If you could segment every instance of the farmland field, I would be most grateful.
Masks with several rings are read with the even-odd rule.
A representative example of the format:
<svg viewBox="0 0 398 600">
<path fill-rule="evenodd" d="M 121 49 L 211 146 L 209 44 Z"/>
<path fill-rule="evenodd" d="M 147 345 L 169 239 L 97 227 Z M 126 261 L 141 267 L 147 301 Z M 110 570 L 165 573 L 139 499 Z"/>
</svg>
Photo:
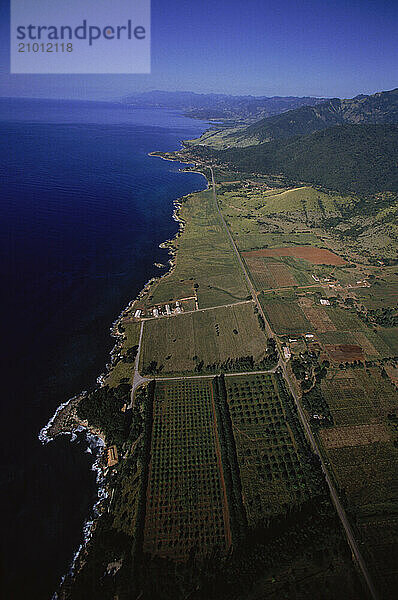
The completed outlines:
<svg viewBox="0 0 398 600">
<path fill-rule="evenodd" d="M 398 332 L 397 328 L 389 340 L 388 329 L 385 330 L 380 330 L 376 332 L 369 330 L 359 333 L 354 334 L 356 337 L 364 335 L 381 358 L 386 357 L 394 355 L 394 340 L 396 343 Z M 366 344 L 362 347 L 364 347 L 365 352 L 371 356 L 370 352 L 368 353 L 366 349 Z M 386 335 L 386 341 L 384 340 L 382 334 Z M 398 344 L 395 352 L 398 353 Z M 388 339 L 390 343 L 386 343 Z M 359 339 L 359 343 L 361 343 Z"/>
<path fill-rule="evenodd" d="M 267 341 L 255 315 L 253 303 L 249 302 L 244 304 L 178 315 L 174 317 L 155 319 L 145 322 L 143 344 L 142 369 L 144 373 L 148 371 L 151 364 L 156 362 L 156 367 L 152 364 L 153 370 L 164 375 L 183 372 L 200 372 L 199 368 L 202 361 L 201 369 L 209 371 L 211 365 L 219 365 L 228 359 L 236 359 L 243 356 L 252 356 L 255 362 L 260 361 L 265 355 Z"/>
<path fill-rule="evenodd" d="M 190 196 L 186 198 L 180 210 L 180 218 L 186 223 L 183 235 L 170 243 L 171 248 L 178 250 L 175 266 L 171 273 L 167 275 L 153 285 L 146 300 L 149 305 L 163 303 L 192 295 L 196 288 L 200 308 L 220 305 L 244 300 L 248 294 L 247 286 L 215 207 L 211 191 L 205 191 Z"/>
<path fill-rule="evenodd" d="M 290 246 L 292 247 L 271 248 L 267 248 L 243 253 L 245 257 L 278 257 L 287 256 L 295 258 L 303 259 L 313 264 L 320 264 L 341 266 L 346 264 L 346 261 L 339 256 L 327 249 L 308 246 Z"/>
<path fill-rule="evenodd" d="M 325 345 L 324 347 L 332 361 L 340 363 L 341 362 L 351 362 L 357 360 L 364 360 L 364 354 L 361 346 L 353 344 L 340 344 L 338 345 Z"/>
<path fill-rule="evenodd" d="M 255 251 L 251 252 L 243 252 L 242 256 L 251 275 L 255 287 L 258 291 L 288 287 L 301 286 L 314 286 L 314 280 L 312 275 L 316 275 L 320 277 L 328 275 L 330 270 L 323 266 L 318 266 L 315 268 L 305 260 L 288 255 L 280 257 L 264 256 Z"/>
<path fill-rule="evenodd" d="M 397 405 L 396 391 L 388 380 L 381 377 L 378 369 L 372 368 L 368 373 L 363 369 L 349 369 L 342 371 L 338 370 L 322 382 L 322 390 L 329 405 L 336 425 L 354 425 L 377 422 L 386 418 L 387 413 Z"/>
<path fill-rule="evenodd" d="M 305 315 L 298 303 L 294 298 L 273 297 L 263 294 L 258 296 L 262 307 L 265 312 L 273 330 L 279 334 L 296 334 L 309 332 L 315 329 Z"/>
<path fill-rule="evenodd" d="M 308 186 L 294 189 L 275 189 L 253 188 L 249 190 L 243 184 L 239 189 L 236 185 L 232 191 L 222 187 L 218 196 L 223 214 L 232 231 L 239 250 L 244 251 L 259 249 L 292 246 L 325 246 L 316 233 L 308 229 L 312 224 L 319 225 L 323 218 L 340 216 L 339 205 L 347 200 L 337 196 L 330 196 Z"/>
<path fill-rule="evenodd" d="M 300 301 L 300 304 L 305 315 L 312 325 L 315 330 L 320 333 L 325 332 L 337 330 L 334 324 L 330 318 L 326 309 L 322 306 L 316 305 L 312 302 L 305 305 L 304 302 Z"/>
<path fill-rule="evenodd" d="M 359 288 L 356 292 L 356 294 L 367 308 L 374 309 L 390 306 L 396 306 L 398 303 L 398 277 L 395 272 L 397 268 L 383 268 L 383 278 L 376 277 L 373 285 L 369 288 Z"/>
<path fill-rule="evenodd" d="M 254 284 L 257 291 L 275 288 L 294 286 L 298 283 L 288 266 L 279 261 L 266 261 L 261 257 L 247 257 L 244 255 L 246 264 L 250 272 Z"/>
<path fill-rule="evenodd" d="M 370 329 L 359 331 L 325 331 L 321 332 L 318 330 L 317 335 L 322 345 L 359 345 L 362 349 L 366 359 L 375 359 L 382 358 L 394 355 L 394 353 L 382 338 L 381 334 L 385 331 L 388 335 L 387 330 L 380 330 L 376 332 Z"/>
<path fill-rule="evenodd" d="M 248 219 L 246 222 L 243 218 L 243 223 L 247 223 L 247 228 L 241 231 L 242 223 L 237 217 L 230 225 L 234 232 L 234 238 L 240 251 L 244 252 L 267 247 L 279 246 L 287 244 L 292 244 L 303 245 L 310 244 L 315 245 L 318 241 L 315 233 L 285 233 L 282 231 L 279 233 L 270 233 L 264 228 Z"/>
<path fill-rule="evenodd" d="M 182 381 L 175 382 L 157 382 L 155 387 L 151 455 L 144 534 L 144 551 L 150 554 L 180 560 L 187 559 L 192 550 L 203 556 L 217 546 L 224 552 L 230 545 L 229 517 L 222 470 L 211 382 L 206 380 Z"/>
<path fill-rule="evenodd" d="M 231 417 L 242 481 L 242 493 L 249 523 L 252 527 L 270 516 L 280 513 L 283 507 L 300 503 L 311 495 L 313 483 L 308 465 L 308 457 L 302 431 L 295 415 L 282 399 L 276 375 L 260 375 L 226 377 L 225 380 L 229 410 Z"/>
<path fill-rule="evenodd" d="M 350 309 L 346 309 L 330 307 L 326 307 L 325 309 L 328 316 L 338 330 L 349 331 L 366 330 L 367 326 L 358 318 L 354 310 Z"/>
<path fill-rule="evenodd" d="M 340 489 L 344 491 L 350 511 L 355 515 L 359 539 L 367 553 L 368 563 L 381 589 L 386 585 L 384 598 L 392 598 L 391 591 L 395 589 L 398 581 L 398 573 L 397 564 L 392 557 L 397 556 L 398 548 L 398 530 L 397 523 L 398 501 L 398 453 L 396 431 L 392 425 L 391 416 L 398 413 L 398 392 L 387 378 L 382 376 L 380 369 L 372 368 L 367 371 L 363 369 L 336 371 L 322 383 L 322 391 L 330 407 L 336 426 L 320 430 L 319 435 L 324 450 Z"/>
<path fill-rule="evenodd" d="M 390 350 L 390 356 L 398 356 L 398 327 L 393 328 L 388 328 L 382 329 L 378 331 L 378 335 L 389 348 Z"/>
<path fill-rule="evenodd" d="M 317 336 L 322 344 L 346 344 L 355 343 L 354 335 L 352 332 L 332 330 L 332 331 L 317 332 Z"/>
</svg>

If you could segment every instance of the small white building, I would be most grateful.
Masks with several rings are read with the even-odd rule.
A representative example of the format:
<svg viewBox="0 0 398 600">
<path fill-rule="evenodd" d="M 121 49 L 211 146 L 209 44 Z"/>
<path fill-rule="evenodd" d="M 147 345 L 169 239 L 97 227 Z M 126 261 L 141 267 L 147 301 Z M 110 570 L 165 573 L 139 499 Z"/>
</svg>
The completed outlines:
<svg viewBox="0 0 398 600">
<path fill-rule="evenodd" d="M 159 310 L 156 308 L 154 308 L 153 311 L 153 316 L 155 317 L 159 317 Z"/>
<path fill-rule="evenodd" d="M 284 357 L 286 360 L 289 360 L 291 356 L 291 354 L 290 350 L 288 346 L 284 346 L 282 347 L 283 351 Z"/>
<path fill-rule="evenodd" d="M 314 335 L 312 334 L 305 334 L 305 338 L 310 339 L 314 338 Z"/>
<path fill-rule="evenodd" d="M 165 307 L 166 313 L 167 315 L 171 315 L 172 314 L 171 312 L 170 305 L 166 304 Z"/>
<path fill-rule="evenodd" d="M 140 318 L 142 311 L 139 309 L 137 309 L 134 314 L 135 319 L 136 318 Z"/>
<path fill-rule="evenodd" d="M 326 306 L 330 306 L 330 301 L 326 299 L 320 299 L 320 304 Z"/>
</svg>

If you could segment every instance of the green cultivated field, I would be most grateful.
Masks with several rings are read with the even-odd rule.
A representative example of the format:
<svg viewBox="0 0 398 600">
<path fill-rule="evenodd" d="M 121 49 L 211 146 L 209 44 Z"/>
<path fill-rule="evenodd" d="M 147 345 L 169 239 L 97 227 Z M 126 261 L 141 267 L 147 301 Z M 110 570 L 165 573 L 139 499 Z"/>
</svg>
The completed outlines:
<svg viewBox="0 0 398 600">
<path fill-rule="evenodd" d="M 379 371 L 373 368 L 368 372 L 364 369 L 348 369 L 341 371 L 336 371 L 332 375 L 322 382 L 322 390 L 331 410 L 333 417 L 336 426 L 356 425 L 384 421 L 388 412 L 397 406 L 397 393 L 388 379 L 382 378 Z"/>
<path fill-rule="evenodd" d="M 384 267 L 382 271 L 378 270 L 374 271 L 376 278 L 370 288 L 360 288 L 355 292 L 362 302 L 367 308 L 374 309 L 398 305 L 398 272 L 397 267 Z"/>
<path fill-rule="evenodd" d="M 150 554 L 179 560 L 188 558 L 191 550 L 203 556 L 217 546 L 223 551 L 230 545 L 228 510 L 219 467 L 219 448 L 210 380 L 174 382 L 157 382 L 155 387 L 151 455 L 144 534 L 144 551 Z"/>
<path fill-rule="evenodd" d="M 390 350 L 390 355 L 398 356 L 398 327 L 393 328 L 387 328 L 378 330 L 378 335 L 389 348 Z"/>
<path fill-rule="evenodd" d="M 200 362 L 204 371 L 208 366 L 220 364 L 229 359 L 235 359 L 245 356 L 252 356 L 255 362 L 260 361 L 265 355 L 267 341 L 265 335 L 259 326 L 258 320 L 254 312 L 253 302 L 227 307 L 222 307 L 212 310 L 198 311 L 173 317 L 155 319 L 145 322 L 144 330 L 141 369 L 143 373 L 151 372 L 166 375 L 180 373 L 200 373 Z M 152 362 L 156 363 L 155 369 L 149 369 Z M 211 372 L 218 372 L 216 366 Z"/>
<path fill-rule="evenodd" d="M 229 223 L 233 233 L 234 239 L 238 247 L 241 252 L 264 248 L 281 247 L 296 245 L 308 245 L 319 246 L 319 239 L 312 233 L 299 233 L 295 234 L 289 233 L 268 233 L 266 228 L 262 232 L 262 226 L 253 224 L 251 218 L 245 228 L 244 223 L 238 218 L 236 223 Z"/>
<path fill-rule="evenodd" d="M 341 331 L 327 331 L 325 332 L 317 333 L 317 337 L 322 344 L 356 344 L 353 332 Z"/>
<path fill-rule="evenodd" d="M 308 448 L 302 429 L 295 412 L 278 387 L 277 375 L 258 375 L 225 377 L 228 403 L 236 445 L 238 461 L 242 480 L 242 493 L 247 514 L 249 525 L 254 526 L 273 515 L 283 512 L 287 506 L 300 504 L 313 494 L 316 486 L 316 479 L 308 462 Z"/>
<path fill-rule="evenodd" d="M 312 273 L 319 275 L 320 269 L 315 267 L 305 261 L 296 259 L 289 257 L 274 258 L 257 256 L 253 257 L 244 256 L 246 265 L 250 273 L 252 280 L 257 291 L 287 287 L 313 285 L 314 281 L 311 276 Z"/>
<path fill-rule="evenodd" d="M 376 332 L 370 329 L 364 329 L 361 331 L 329 331 L 316 334 L 322 345 L 327 344 L 337 345 L 344 344 L 358 345 L 362 347 L 364 352 L 365 358 L 369 360 L 379 359 L 396 355 L 398 351 L 397 345 L 394 353 L 394 342 L 396 342 L 398 331 L 385 329 Z M 384 341 L 383 337 L 389 340 L 390 346 Z"/>
<path fill-rule="evenodd" d="M 310 187 L 304 187 L 286 190 L 268 190 L 262 187 L 245 188 L 243 184 L 240 189 L 222 192 L 219 196 L 219 201 L 224 215 L 234 235 L 235 240 L 240 250 L 244 251 L 259 248 L 298 245 L 312 245 L 319 246 L 320 242 L 315 233 L 308 231 L 308 225 L 319 223 L 321 219 L 340 215 L 339 205 L 344 201 L 340 196 L 330 196 Z M 276 227 L 279 231 L 275 232 Z"/>
<path fill-rule="evenodd" d="M 293 297 L 271 296 L 267 294 L 260 294 L 259 298 L 261 305 L 272 328 L 277 334 L 301 334 L 313 331 L 314 329 L 295 299 Z"/>
<path fill-rule="evenodd" d="M 390 357 L 390 356 L 394 355 L 393 347 L 388 345 L 384 340 L 382 335 L 383 331 L 379 330 L 377 333 L 369 329 L 362 332 L 358 332 L 354 334 L 359 344 L 364 348 L 365 354 L 369 359 Z M 397 341 L 398 329 L 392 336 L 392 341 L 395 341 L 396 345 L 396 350 L 395 354 L 398 354 L 398 345 Z M 362 336 L 365 336 L 365 340 L 369 342 L 374 349 L 374 352 L 366 343 L 364 344 L 362 340 Z M 388 335 L 388 329 L 383 332 Z"/>
<path fill-rule="evenodd" d="M 354 310 L 352 309 L 345 309 L 329 307 L 325 308 L 327 316 L 331 319 L 337 330 L 346 331 L 351 331 L 366 330 L 367 328 L 366 324 L 358 318 Z"/>
<path fill-rule="evenodd" d="M 249 293 L 244 279 L 215 207 L 211 190 L 189 196 L 184 202 L 180 212 L 180 218 L 186 222 L 184 233 L 173 242 L 178 251 L 175 269 L 151 288 L 150 295 L 146 300 L 149 305 L 170 301 L 193 295 L 196 286 L 199 304 L 200 308 L 229 304 L 246 299 Z"/>
</svg>

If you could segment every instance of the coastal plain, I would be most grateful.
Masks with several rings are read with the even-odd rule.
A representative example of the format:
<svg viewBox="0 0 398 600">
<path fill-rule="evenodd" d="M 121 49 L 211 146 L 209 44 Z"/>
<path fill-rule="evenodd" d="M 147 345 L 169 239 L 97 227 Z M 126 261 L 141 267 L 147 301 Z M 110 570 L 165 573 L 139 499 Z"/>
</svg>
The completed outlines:
<svg viewBox="0 0 398 600">
<path fill-rule="evenodd" d="M 370 248 L 368 239 L 350 234 L 350 214 L 358 199 L 309 186 L 276 185 L 263 175 L 233 171 L 213 163 L 214 188 L 182 198 L 175 216 L 182 224 L 176 238 L 165 243 L 171 253 L 170 273 L 152 281 L 124 313 L 116 328 L 120 340 L 104 385 L 121 398 L 122 386 L 129 385 L 131 399 L 122 406 L 124 429 L 110 440 L 118 451 L 118 462 L 109 466 L 110 480 L 105 512 L 73 585 L 78 599 L 92 573 L 107 572 L 98 590 L 114 590 L 147 600 L 191 597 L 197 599 L 320 598 L 328 600 L 366 598 L 366 574 L 388 600 L 398 580 L 395 557 L 398 504 L 398 379 L 396 287 L 398 276 L 385 240 L 392 232 L 380 229 Z M 112 538 L 111 550 L 98 561 L 97 549 Z M 353 545 L 360 548 L 361 566 L 352 559 Z M 331 501 L 331 488 L 340 502 Z"/>
</svg>

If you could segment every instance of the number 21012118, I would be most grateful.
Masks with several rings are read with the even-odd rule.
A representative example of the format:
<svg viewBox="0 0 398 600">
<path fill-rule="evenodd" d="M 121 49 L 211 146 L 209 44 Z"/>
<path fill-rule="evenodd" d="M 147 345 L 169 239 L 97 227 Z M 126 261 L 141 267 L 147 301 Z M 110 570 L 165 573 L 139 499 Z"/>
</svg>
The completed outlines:
<svg viewBox="0 0 398 600">
<path fill-rule="evenodd" d="M 18 52 L 32 52 L 36 53 L 41 52 L 45 52 L 49 53 L 56 52 L 73 52 L 73 43 L 54 43 L 50 42 L 44 43 L 26 43 L 22 42 L 18 44 Z"/>
</svg>

